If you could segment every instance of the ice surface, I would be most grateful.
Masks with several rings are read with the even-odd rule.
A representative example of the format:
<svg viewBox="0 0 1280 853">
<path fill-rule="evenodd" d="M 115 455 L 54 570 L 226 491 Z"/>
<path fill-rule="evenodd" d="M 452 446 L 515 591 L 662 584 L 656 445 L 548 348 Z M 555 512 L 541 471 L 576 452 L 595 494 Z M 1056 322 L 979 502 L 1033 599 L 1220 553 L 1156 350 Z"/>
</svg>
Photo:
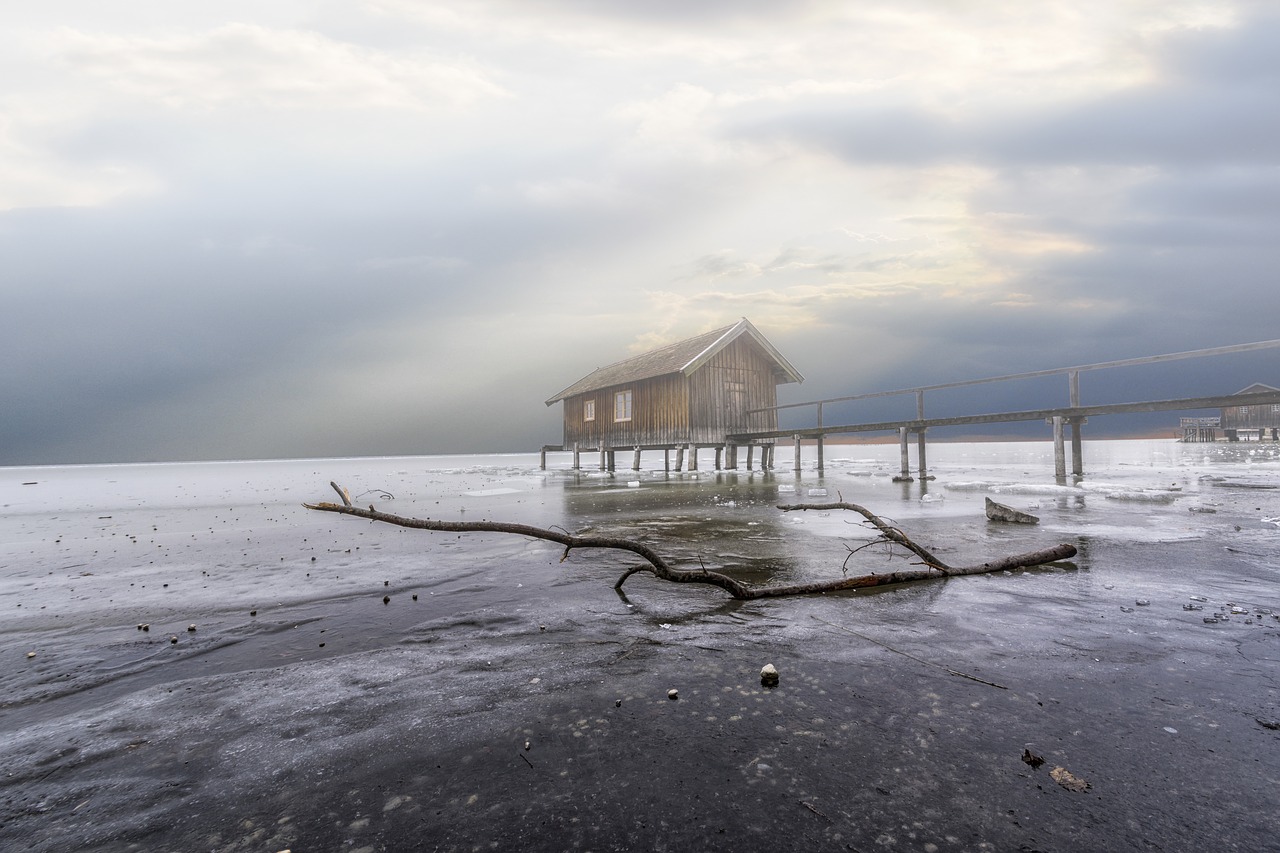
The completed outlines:
<svg viewBox="0 0 1280 853">
<path fill-rule="evenodd" d="M 929 780 L 1006 746 L 1016 768 L 1022 740 L 1043 739 L 1088 758 L 1113 789 L 1147 790 L 1129 776 L 1134 734 L 1175 722 L 1192 753 L 1176 778 L 1203 778 L 1233 789 L 1232 803 L 1252 803 L 1247 773 L 1220 767 L 1213 755 L 1258 748 L 1236 707 L 1262 708 L 1261 645 L 1277 623 L 1245 625 L 1246 613 L 1280 610 L 1274 591 L 1280 576 L 1280 457 L 1271 449 L 1150 442 L 1087 442 L 1085 480 L 1056 483 L 1048 445 L 930 445 L 931 483 L 896 484 L 897 446 L 866 447 L 819 478 L 807 447 L 804 471 L 675 472 L 625 472 L 573 471 L 559 454 L 540 472 L 537 454 L 489 456 L 0 469 L 0 629 L 10 665 L 0 670 L 0 757 L 10 774 L 0 840 L 28 849 L 121 848 L 144 826 L 235 825 L 247 814 L 272 826 L 316 801 L 345 820 L 335 850 L 369 814 L 410 814 L 401 793 L 465 823 L 466 811 L 440 792 L 484 779 L 577 782 L 541 764 L 554 745 L 583 760 L 554 766 L 575 774 L 595 765 L 626 773 L 614 756 L 629 743 L 666 743 L 686 730 L 741 747 L 795 790 L 871 791 L 872 802 L 902 800 L 896 768 L 919 745 L 906 721 L 923 712 L 944 731 L 910 775 Z M 611 585 L 636 560 L 607 552 L 573 552 L 522 537 L 425 533 L 304 510 L 301 502 L 334 501 L 330 479 L 345 485 L 359 504 L 438 520 L 495 519 L 641 539 L 682 567 L 728 571 L 751 583 L 811 581 L 840 574 L 849 549 L 871 537 L 859 518 L 844 512 L 779 513 L 776 504 L 838 496 L 877 511 L 950 562 L 960 564 L 1070 541 L 1082 548 L 1073 565 L 853 594 L 763 602 L 733 602 L 718 591 L 633 575 L 621 600 Z M 862 756 L 896 731 L 884 762 L 833 788 L 810 785 L 803 768 L 847 766 L 795 754 L 796 744 L 830 743 Z M 568 751 L 605 728 L 591 703 L 603 689 L 609 709 L 643 707 L 607 756 Z M 1025 531 L 986 523 L 983 500 L 989 493 L 1034 497 L 1043 525 Z M 985 705 L 1000 691 L 931 670 L 850 633 L 1011 686 L 1005 723 L 992 725 Z M 464 768 L 532 737 L 529 759 L 470 775 Z M 849 573 L 905 566 L 910 561 L 868 548 L 849 563 Z M 722 751 L 697 754 L 726 780 L 753 758 Z M 765 655 L 784 672 L 779 693 L 755 693 Z M 232 848 L 207 836 L 173 836 L 155 849 Z M 1035 730 L 1017 728 L 1016 744 L 976 742 L 1034 718 Z M 565 725 L 542 741 L 527 732 L 564 716 Z M 995 759 L 948 788 L 992 777 Z M 400 778 L 406 787 L 372 803 L 371 792 Z M 868 717 L 877 719 L 872 740 L 852 741 Z M 1191 597 L 1206 601 L 1204 614 L 1181 609 Z M 403 754 L 410 770 L 376 763 Z M 695 713 L 675 726 L 656 714 Z M 1225 691 L 1234 691 L 1230 716 L 1219 711 Z M 1107 829 L 1131 841 L 1122 820 Z M 607 803 L 611 782 L 590 794 Z M 1229 744 L 1213 740 L 1234 725 Z"/>
</svg>

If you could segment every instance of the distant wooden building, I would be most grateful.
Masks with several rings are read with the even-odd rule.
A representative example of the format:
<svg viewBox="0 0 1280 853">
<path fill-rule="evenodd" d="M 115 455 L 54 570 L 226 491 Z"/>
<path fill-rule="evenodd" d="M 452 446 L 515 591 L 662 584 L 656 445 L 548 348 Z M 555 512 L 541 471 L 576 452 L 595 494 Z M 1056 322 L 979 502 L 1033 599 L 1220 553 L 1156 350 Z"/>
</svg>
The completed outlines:
<svg viewBox="0 0 1280 853">
<path fill-rule="evenodd" d="M 1280 404 L 1262 404 L 1260 405 L 1225 407 L 1221 409 L 1220 426 L 1230 441 L 1240 440 L 1241 433 L 1257 433 L 1258 439 L 1263 440 L 1269 436 L 1271 440 L 1280 440 Z M 1242 394 L 1273 392 L 1280 391 L 1275 387 L 1260 383 L 1255 383 L 1235 393 Z"/>
<path fill-rule="evenodd" d="M 669 449 L 725 446 L 728 435 L 777 429 L 776 387 L 780 384 L 803 381 L 803 377 L 747 319 L 595 370 L 546 401 L 548 406 L 563 402 L 563 450 L 600 451 L 602 462 L 616 450 Z"/>
</svg>

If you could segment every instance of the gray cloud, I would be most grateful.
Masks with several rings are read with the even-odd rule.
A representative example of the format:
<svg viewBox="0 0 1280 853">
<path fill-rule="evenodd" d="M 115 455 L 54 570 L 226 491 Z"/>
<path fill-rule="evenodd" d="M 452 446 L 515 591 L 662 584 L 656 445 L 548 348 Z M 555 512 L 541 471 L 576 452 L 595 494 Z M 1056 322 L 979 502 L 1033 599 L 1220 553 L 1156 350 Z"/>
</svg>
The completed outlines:
<svg viewBox="0 0 1280 853">
<path fill-rule="evenodd" d="M 331 7 L 311 18 L 241 6 L 234 21 L 158 8 L 164 23 L 146 27 L 87 7 L 66 33 L 29 9 L 0 40 L 0 111 L 0 239 L 2 464 L 524 449 L 558 438 L 558 414 L 540 402 L 594 367 L 631 354 L 634 345 L 685 336 L 747 314 L 810 378 L 793 400 L 1274 337 L 1278 177 L 1278 21 L 1242 5 L 1236 24 L 1158 27 L 1186 10 L 1123 9 L 1108 40 L 1141 57 L 1145 74 L 1100 49 L 1093 21 L 1062 43 L 1086 59 L 1035 65 L 1056 30 L 1035 31 L 997 2 L 960 16 L 948 4 L 916 3 L 892 23 L 829 4 L 620 4 L 580 1 L 428 7 L 385 0 L 358 12 Z M 1156 375 L 1169 394 L 1280 379 L 1272 356 L 1230 368 L 1189 368 Z M 1060 392 L 1051 386 L 974 398 L 1010 408 Z M 975 64 L 967 45 L 998 45 L 1000 60 Z M 1091 394 L 1124 393 L 1124 376 L 1089 385 Z"/>
</svg>

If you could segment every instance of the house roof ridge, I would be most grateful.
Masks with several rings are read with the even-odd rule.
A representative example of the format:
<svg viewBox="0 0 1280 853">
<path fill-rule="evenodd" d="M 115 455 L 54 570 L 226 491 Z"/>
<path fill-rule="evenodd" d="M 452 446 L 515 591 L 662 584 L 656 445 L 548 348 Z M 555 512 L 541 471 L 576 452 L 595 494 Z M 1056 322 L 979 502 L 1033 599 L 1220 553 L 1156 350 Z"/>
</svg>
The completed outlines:
<svg viewBox="0 0 1280 853">
<path fill-rule="evenodd" d="M 732 324 L 707 331 L 597 368 L 546 401 L 548 406 L 569 397 L 606 387 L 676 373 L 691 374 L 730 342 L 746 332 L 761 347 L 791 381 L 801 382 L 803 378 L 754 327 L 745 316 Z"/>
</svg>

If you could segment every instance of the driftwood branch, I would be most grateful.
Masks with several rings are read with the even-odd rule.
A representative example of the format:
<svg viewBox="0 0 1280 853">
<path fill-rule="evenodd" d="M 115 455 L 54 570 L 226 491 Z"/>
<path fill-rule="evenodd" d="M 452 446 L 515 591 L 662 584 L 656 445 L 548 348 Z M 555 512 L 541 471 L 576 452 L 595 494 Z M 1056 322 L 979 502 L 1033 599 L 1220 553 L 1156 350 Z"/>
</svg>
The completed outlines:
<svg viewBox="0 0 1280 853">
<path fill-rule="evenodd" d="M 683 570 L 672 567 L 655 551 L 645 544 L 629 539 L 598 536 L 582 536 L 522 524 L 490 521 L 455 522 L 413 518 L 382 512 L 375 509 L 321 502 L 316 504 L 303 504 L 308 509 L 349 515 L 408 528 L 447 532 L 491 532 L 513 534 L 558 543 L 566 549 L 560 561 L 566 560 L 571 550 L 593 548 L 628 551 L 644 559 L 647 564 L 628 569 L 615 585 L 618 589 L 630 575 L 640 571 L 647 571 L 662 579 L 674 582 L 689 582 L 710 584 L 722 588 L 735 598 L 746 599 L 759 597 L 756 590 L 727 575 L 709 570 Z"/>
<path fill-rule="evenodd" d="M 746 600 L 830 592 L 966 574 L 974 574 L 1028 567 L 1070 558 L 1076 554 L 1076 548 L 1068 544 L 968 567 L 954 568 L 943 563 L 900 531 L 863 507 L 847 503 L 780 506 L 785 511 L 808 509 L 847 509 L 861 513 L 889 541 L 902 545 L 921 558 L 926 568 L 809 583 L 762 587 L 749 586 L 725 574 L 703 568 L 696 570 L 676 569 L 648 545 L 631 539 L 599 536 L 582 536 L 523 524 L 491 521 L 456 522 L 406 517 L 379 511 L 371 505 L 366 509 L 352 505 L 347 491 L 334 483 L 330 483 L 345 503 L 339 504 L 325 502 L 304 505 L 307 509 L 348 515 L 408 528 L 447 532 L 491 532 L 512 534 L 557 543 L 564 547 L 563 561 L 573 549 L 599 548 L 625 551 L 640 556 L 646 563 L 627 569 L 614 585 L 618 591 L 630 576 L 639 572 L 648 572 L 663 580 L 680 583 L 700 583 L 720 587 L 735 599 Z"/>
</svg>

